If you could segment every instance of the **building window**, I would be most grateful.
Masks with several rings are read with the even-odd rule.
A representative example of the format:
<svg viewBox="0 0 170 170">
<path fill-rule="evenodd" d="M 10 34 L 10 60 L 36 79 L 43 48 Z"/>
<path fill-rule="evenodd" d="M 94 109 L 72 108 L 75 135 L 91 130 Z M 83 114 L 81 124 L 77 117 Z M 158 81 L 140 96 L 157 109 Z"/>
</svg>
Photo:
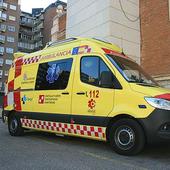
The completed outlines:
<svg viewBox="0 0 170 170">
<path fill-rule="evenodd" d="M 6 70 L 4 74 L 6 76 L 8 76 L 8 71 Z"/>
<path fill-rule="evenodd" d="M 13 32 L 15 32 L 15 26 L 8 26 L 8 31 Z"/>
<path fill-rule="evenodd" d="M 10 5 L 10 9 L 15 10 L 16 10 L 17 7 L 14 5 Z"/>
<path fill-rule="evenodd" d="M 16 21 L 16 17 L 14 16 L 9 16 L 9 20 L 14 21 Z"/>
<path fill-rule="evenodd" d="M 0 78 L 2 78 L 3 72 L 3 70 L 0 70 Z"/>
<path fill-rule="evenodd" d="M 14 51 L 14 49 L 12 48 L 8 48 L 7 46 L 6 51 L 6 53 L 12 54 Z"/>
<path fill-rule="evenodd" d="M 0 47 L 0 54 L 3 55 L 4 51 L 4 47 Z"/>
<path fill-rule="evenodd" d="M 3 42 L 5 41 L 5 36 L 4 35 L 0 35 L 0 42 L 4 41 Z"/>
<path fill-rule="evenodd" d="M 64 59 L 66 60 L 61 60 L 44 63 L 40 64 L 39 67 L 37 76 L 35 89 L 38 90 L 59 90 L 64 89 L 66 88 L 68 83 L 71 70 L 72 64 L 73 59 Z"/>
<path fill-rule="evenodd" d="M 0 66 L 3 66 L 4 60 L 3 58 L 0 58 Z"/>
<path fill-rule="evenodd" d="M 7 37 L 7 41 L 10 42 L 15 42 L 15 41 L 14 37 L 8 36 Z"/>
<path fill-rule="evenodd" d="M 7 19 L 7 14 L 6 14 L 1 11 L 0 12 L 0 17 L 5 20 Z"/>
<path fill-rule="evenodd" d="M 12 65 L 12 60 L 6 59 L 6 63 L 5 61 L 6 65 Z"/>
<path fill-rule="evenodd" d="M 0 31 L 4 31 L 2 32 L 6 31 L 6 25 L 2 24 L 0 26 Z"/>
</svg>

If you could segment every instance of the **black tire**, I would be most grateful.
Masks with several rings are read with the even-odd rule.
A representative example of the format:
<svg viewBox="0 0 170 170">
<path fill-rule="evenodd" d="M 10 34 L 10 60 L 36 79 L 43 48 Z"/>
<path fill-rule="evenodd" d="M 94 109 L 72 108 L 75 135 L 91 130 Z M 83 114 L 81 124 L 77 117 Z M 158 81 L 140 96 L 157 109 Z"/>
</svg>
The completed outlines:
<svg viewBox="0 0 170 170">
<path fill-rule="evenodd" d="M 135 120 L 126 118 L 123 118 L 114 123 L 110 129 L 109 138 L 109 139 L 111 146 L 114 150 L 116 152 L 119 154 L 124 155 L 134 155 L 142 151 L 145 145 L 145 137 L 144 132 L 141 126 Z"/>
<path fill-rule="evenodd" d="M 8 126 L 8 130 L 10 135 L 13 136 L 20 136 L 24 135 L 24 129 L 22 128 L 20 119 L 18 118 L 19 117 L 14 114 L 16 113 L 11 113 L 10 117 L 9 115 Z"/>
</svg>

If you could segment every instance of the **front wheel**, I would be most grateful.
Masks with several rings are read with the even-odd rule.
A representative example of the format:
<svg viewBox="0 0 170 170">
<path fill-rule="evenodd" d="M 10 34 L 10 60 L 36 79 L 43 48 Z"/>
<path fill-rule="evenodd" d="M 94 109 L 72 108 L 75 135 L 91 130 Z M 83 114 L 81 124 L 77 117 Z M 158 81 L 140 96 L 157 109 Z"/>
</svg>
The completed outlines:
<svg viewBox="0 0 170 170">
<path fill-rule="evenodd" d="M 16 115 L 12 113 L 12 114 L 9 118 L 8 125 L 8 129 L 11 136 L 22 136 L 24 134 L 24 130 L 21 125 L 20 119 Z"/>
<path fill-rule="evenodd" d="M 144 147 L 145 143 L 145 136 L 142 128 L 135 120 L 131 119 L 121 119 L 112 125 L 112 126 L 110 130 L 109 139 L 111 146 L 117 153 L 124 155 L 134 155 L 142 151 Z"/>
</svg>

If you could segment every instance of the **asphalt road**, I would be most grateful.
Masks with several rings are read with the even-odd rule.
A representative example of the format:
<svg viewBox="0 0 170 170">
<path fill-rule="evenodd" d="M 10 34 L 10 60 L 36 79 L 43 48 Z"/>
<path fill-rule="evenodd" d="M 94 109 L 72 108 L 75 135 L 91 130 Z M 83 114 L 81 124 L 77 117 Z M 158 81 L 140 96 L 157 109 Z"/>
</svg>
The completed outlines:
<svg viewBox="0 0 170 170">
<path fill-rule="evenodd" d="M 138 170 L 155 169 L 153 170 L 162 169 L 170 169 L 170 144 L 162 146 L 156 147 L 147 147 L 144 152 L 139 155 L 131 157 L 123 156 L 117 154 L 111 150 L 109 145 L 105 143 L 101 142 L 83 139 L 70 137 L 61 137 L 49 134 L 37 132 L 28 132 L 25 136 L 21 137 L 10 137 L 7 130 L 7 126 L 3 124 L 0 119 L 0 170 L 6 170 L 10 169 L 19 170 L 46 170 L 50 169 L 59 170 L 108 170 L 127 170 L 129 169 Z"/>
</svg>

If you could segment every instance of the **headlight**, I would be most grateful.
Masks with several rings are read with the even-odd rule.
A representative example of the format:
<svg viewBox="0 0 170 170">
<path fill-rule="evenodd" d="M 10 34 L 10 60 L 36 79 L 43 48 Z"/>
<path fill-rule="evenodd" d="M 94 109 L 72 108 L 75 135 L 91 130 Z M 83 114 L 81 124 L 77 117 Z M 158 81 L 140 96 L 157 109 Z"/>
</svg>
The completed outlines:
<svg viewBox="0 0 170 170">
<path fill-rule="evenodd" d="M 149 97 L 145 97 L 145 100 L 152 106 L 156 108 L 167 110 L 170 110 L 170 101 L 164 99 L 156 98 Z"/>
</svg>

